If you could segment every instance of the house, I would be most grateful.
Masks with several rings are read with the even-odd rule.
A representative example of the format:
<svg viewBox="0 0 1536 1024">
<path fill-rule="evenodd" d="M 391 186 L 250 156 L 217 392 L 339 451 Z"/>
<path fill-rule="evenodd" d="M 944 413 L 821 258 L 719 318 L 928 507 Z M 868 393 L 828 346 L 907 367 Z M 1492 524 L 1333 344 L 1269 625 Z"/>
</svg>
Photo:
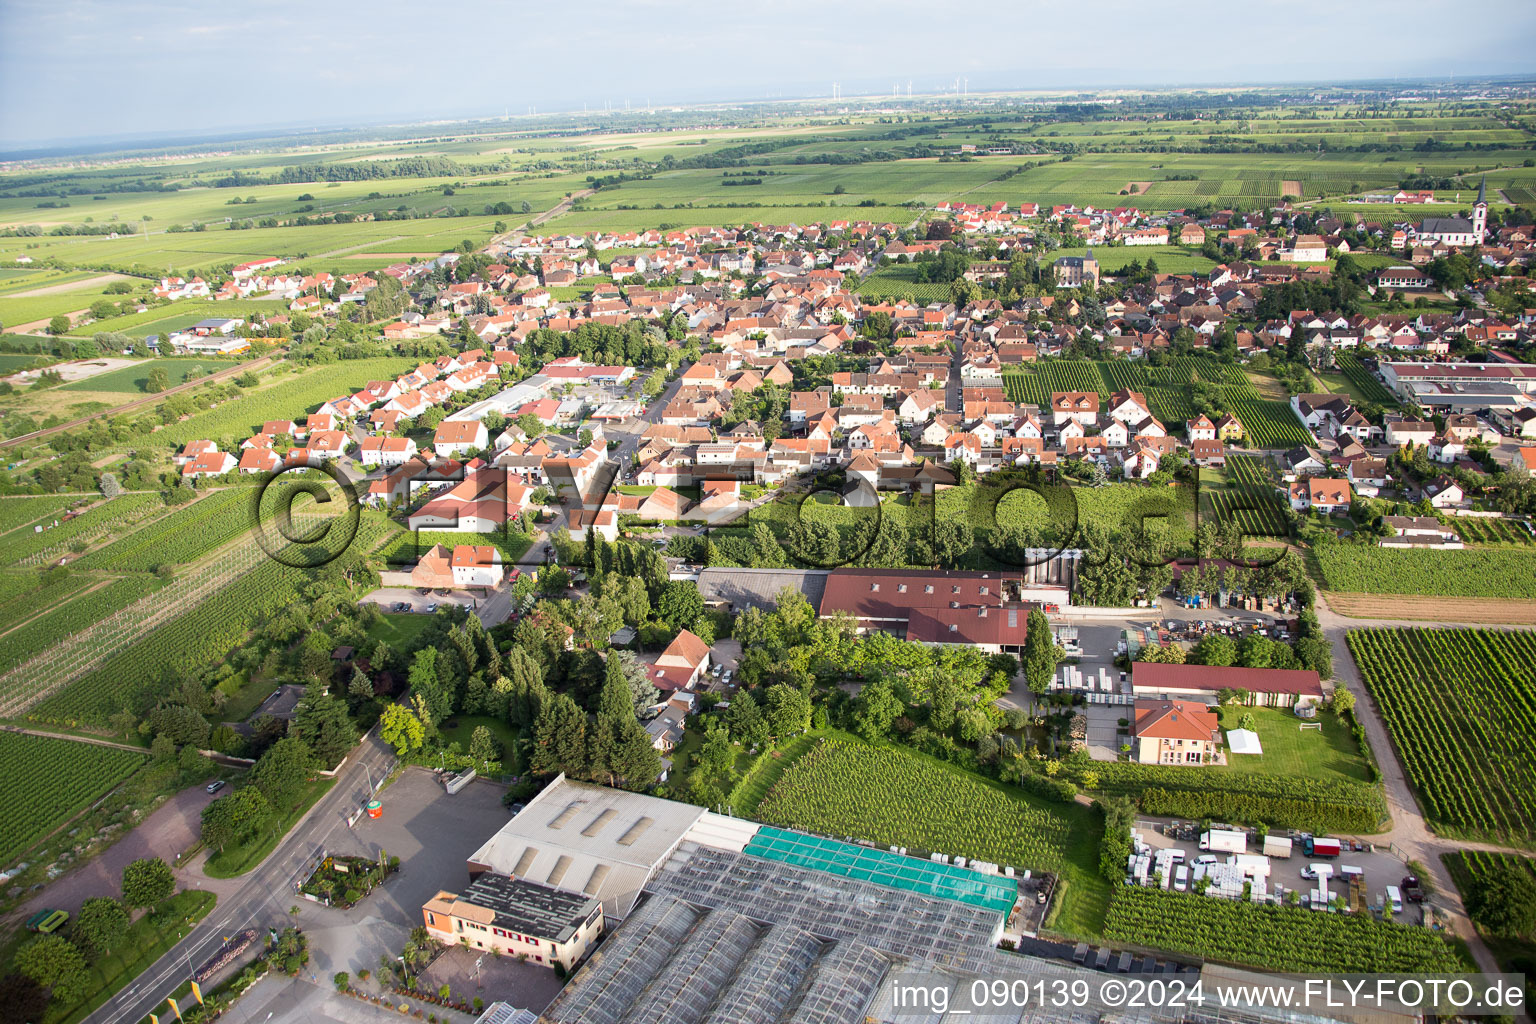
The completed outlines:
<svg viewBox="0 0 1536 1024">
<path fill-rule="evenodd" d="M 242 452 L 239 462 L 239 470 L 243 473 L 252 475 L 276 471 L 283 463 L 283 459 L 269 448 L 248 448 Z"/>
<path fill-rule="evenodd" d="M 1192 443 L 1198 441 L 1212 441 L 1217 439 L 1216 426 L 1206 415 L 1202 414 L 1186 422 L 1186 439 Z"/>
<path fill-rule="evenodd" d="M 1352 490 L 1349 480 L 1331 478 L 1310 477 L 1290 483 L 1282 492 L 1288 498 L 1291 508 L 1296 511 L 1316 511 L 1329 514 L 1348 513 L 1352 499 Z"/>
<path fill-rule="evenodd" d="M 584 541 L 591 532 L 610 542 L 616 542 L 618 535 L 618 516 L 616 510 L 609 508 L 596 509 L 576 508 L 569 512 L 567 518 L 567 527 L 573 539 Z"/>
<path fill-rule="evenodd" d="M 1225 448 L 1221 442 L 1213 439 L 1208 440 L 1196 440 L 1190 446 L 1191 457 L 1197 465 L 1209 467 L 1225 466 Z"/>
<path fill-rule="evenodd" d="M 1194 765 L 1213 763 L 1220 757 L 1221 739 L 1218 718 L 1204 703 L 1179 700 L 1140 699 L 1136 701 L 1131 733 L 1137 760 L 1143 764 Z"/>
<path fill-rule="evenodd" d="M 1454 528 L 1444 525 L 1436 517 L 1394 516 L 1382 516 L 1382 523 L 1391 530 L 1393 535 L 1379 539 L 1379 546 L 1399 548 L 1418 547 L 1428 547 L 1450 549 L 1460 549 L 1464 546 L 1459 535 Z"/>
<path fill-rule="evenodd" d="M 202 455 L 217 452 L 218 448 L 216 442 L 209 440 L 196 440 L 187 443 L 179 454 L 173 457 L 174 464 L 178 466 L 184 466 L 194 461 Z"/>
<path fill-rule="evenodd" d="M 1211 704 L 1223 690 L 1246 691 L 1247 703 L 1265 706 L 1288 707 L 1316 703 L 1322 699 L 1323 691 L 1319 675 L 1316 671 L 1209 666 L 1190 664 L 1176 665 L 1137 661 L 1133 663 L 1132 682 L 1134 696 L 1167 701 L 1190 697 Z"/>
<path fill-rule="evenodd" d="M 454 585 L 460 587 L 495 587 L 501 583 L 505 573 L 501 550 L 489 545 L 455 545 L 450 560 L 450 566 Z"/>
<path fill-rule="evenodd" d="M 1226 442 L 1243 440 L 1245 435 L 1244 429 L 1240 421 L 1230 413 L 1226 413 L 1216 422 L 1217 439 Z"/>
<path fill-rule="evenodd" d="M 376 466 L 392 467 L 402 465 L 413 457 L 418 450 L 414 440 L 404 437 L 390 437 L 370 436 L 362 440 L 359 445 L 359 461 L 365 466 L 371 467 Z"/>
<path fill-rule="evenodd" d="M 446 532 L 489 533 L 503 528 L 513 518 L 519 515 L 529 502 L 531 489 L 499 470 L 484 468 L 464 471 L 461 478 L 432 494 L 422 506 L 407 517 L 407 527 L 413 530 L 424 529 Z"/>
<path fill-rule="evenodd" d="M 351 443 L 351 437 L 345 432 L 340 430 L 324 429 L 311 432 L 306 446 L 315 461 L 321 462 L 329 461 L 342 455 Z"/>
<path fill-rule="evenodd" d="M 486 448 L 489 438 L 487 429 L 483 423 L 477 420 L 446 420 L 439 425 L 434 434 L 433 443 L 434 450 L 439 456 L 453 458 L 472 451 L 480 451 Z"/>
<path fill-rule="evenodd" d="M 1433 508 L 1446 508 L 1459 506 L 1465 504 L 1465 494 L 1462 487 L 1452 478 L 1447 475 L 1442 475 L 1424 486 L 1423 494 Z"/>
<path fill-rule="evenodd" d="M 1346 477 L 1356 493 L 1370 497 L 1376 496 L 1389 480 L 1386 460 L 1367 456 L 1351 460 L 1346 468 Z"/>
<path fill-rule="evenodd" d="M 1438 435 L 1429 442 L 1428 449 L 1428 457 L 1433 461 L 1448 464 L 1452 464 L 1467 454 L 1467 447 L 1464 441 L 1452 435 L 1448 432 L 1443 435 Z"/>
<path fill-rule="evenodd" d="M 690 689 L 710 668 L 710 647 L 700 638 L 689 630 L 683 629 L 656 660 L 650 670 L 649 675 L 653 684 L 664 693 Z"/>
<path fill-rule="evenodd" d="M 1284 470 L 1284 479 L 1293 480 L 1301 475 L 1320 472 L 1326 469 L 1327 463 L 1322 453 L 1309 446 L 1299 446 L 1286 451 L 1280 459 Z"/>
<path fill-rule="evenodd" d="M 576 970 L 603 933 L 605 918 L 601 902 L 582 891 L 562 888 L 491 872 L 481 873 L 459 893 L 440 890 L 421 907 L 427 933 L 446 946 L 460 945 L 557 969 L 562 977 Z"/>
<path fill-rule="evenodd" d="M 1053 424 L 1059 426 L 1068 422 L 1075 422 L 1085 426 L 1095 425 L 1100 409 L 1100 395 L 1096 392 L 1058 392 L 1052 394 L 1050 402 Z"/>
<path fill-rule="evenodd" d="M 1405 420 L 1393 420 L 1389 418 L 1385 423 L 1385 438 L 1387 443 L 1394 446 L 1402 447 L 1410 444 L 1424 446 L 1429 444 L 1437 434 L 1433 422 Z"/>
<path fill-rule="evenodd" d="M 214 449 L 203 451 L 182 466 L 182 475 L 184 479 L 196 479 L 201 477 L 220 476 L 235 469 L 239 461 L 231 454 Z"/>
</svg>

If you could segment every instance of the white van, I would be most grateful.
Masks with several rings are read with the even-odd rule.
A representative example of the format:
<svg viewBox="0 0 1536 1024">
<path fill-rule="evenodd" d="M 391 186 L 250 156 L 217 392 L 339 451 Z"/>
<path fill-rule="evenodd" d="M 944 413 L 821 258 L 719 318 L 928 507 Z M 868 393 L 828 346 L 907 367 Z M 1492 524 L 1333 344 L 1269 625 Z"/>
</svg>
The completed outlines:
<svg viewBox="0 0 1536 1024">
<path fill-rule="evenodd" d="M 1174 884 L 1174 889 L 1181 892 L 1187 891 L 1189 880 L 1189 867 L 1180 864 L 1175 871 Z"/>
<path fill-rule="evenodd" d="M 1399 887 L 1388 885 L 1385 891 L 1385 908 L 1390 913 L 1395 915 L 1402 912 L 1403 906 Z"/>
</svg>

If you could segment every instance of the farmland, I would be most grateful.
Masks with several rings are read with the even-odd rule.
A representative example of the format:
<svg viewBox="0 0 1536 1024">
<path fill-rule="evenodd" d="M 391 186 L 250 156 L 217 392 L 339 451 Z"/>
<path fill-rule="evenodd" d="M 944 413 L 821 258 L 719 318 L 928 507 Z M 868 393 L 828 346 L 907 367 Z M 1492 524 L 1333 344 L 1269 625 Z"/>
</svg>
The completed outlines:
<svg viewBox="0 0 1536 1024">
<path fill-rule="evenodd" d="M 107 580 L 73 577 L 67 586 L 39 593 L 49 598 L 48 603 L 29 610 L 36 616 L 0 635 L 0 672 L 8 672 L 46 650 L 61 644 L 89 626 L 127 607 L 155 590 L 159 584 L 155 579 L 145 576 L 126 576 Z M 77 595 L 58 603 L 70 590 L 71 585 Z"/>
<path fill-rule="evenodd" d="M 1228 456 L 1221 486 L 1211 486 L 1207 481 L 1207 473 L 1201 472 L 1201 497 L 1209 500 L 1210 508 L 1219 522 L 1236 522 L 1248 537 L 1284 537 L 1288 535 L 1287 509 L 1279 497 L 1262 460 L 1249 456 Z"/>
<path fill-rule="evenodd" d="M 152 368 L 165 370 L 170 387 L 231 367 L 234 361 L 211 358 L 187 357 L 156 358 L 58 386 L 61 391 L 118 392 L 127 395 L 140 395 L 148 393 L 148 378 Z"/>
<path fill-rule="evenodd" d="M 1300 908 L 1261 905 L 1142 887 L 1118 886 L 1110 902 L 1105 931 L 1106 939 L 1165 949 L 1202 959 L 1285 972 L 1454 972 L 1465 966 L 1446 940 L 1431 931 L 1355 914 L 1328 914 Z"/>
<path fill-rule="evenodd" d="M 900 845 L 922 851 L 946 852 L 997 863 L 1061 872 L 1069 887 L 1070 922 L 1056 921 L 1064 931 L 1096 931 L 1105 887 L 1096 870 L 1096 838 L 1086 808 L 1053 805 L 904 748 L 868 745 L 850 737 L 828 736 L 784 770 L 757 806 L 756 816 L 765 822 L 835 836 L 853 836 L 884 845 Z M 932 799 L 935 793 L 946 794 L 943 801 Z"/>
<path fill-rule="evenodd" d="M 1522 879 L 1529 884 L 1536 884 L 1536 860 L 1514 854 L 1477 851 L 1464 851 L 1446 854 L 1444 860 L 1458 888 L 1465 896 L 1482 884 L 1495 880 L 1511 882 L 1518 885 Z M 1536 934 L 1514 935 L 1499 935 L 1482 928 L 1484 940 L 1504 971 L 1526 974 L 1528 997 L 1536 983 Z"/>
<path fill-rule="evenodd" d="M 10 865 L 14 858 L 108 789 L 123 780 L 145 761 L 144 756 L 133 752 L 63 740 L 0 732 L 0 774 L 8 781 L 0 794 L 0 820 L 7 822 L 0 843 L 0 863 Z"/>
<path fill-rule="evenodd" d="M 1528 632 L 1472 629 L 1382 629 L 1350 631 L 1348 643 L 1367 687 L 1380 708 L 1404 768 L 1416 789 L 1430 825 L 1442 834 L 1536 847 L 1536 767 L 1530 739 L 1536 714 L 1536 636 Z"/>
<path fill-rule="evenodd" d="M 77 543 L 90 543 L 100 540 L 108 534 L 126 528 L 163 508 L 163 501 L 156 492 L 136 492 L 98 503 L 87 511 L 54 527 L 54 517 L 49 516 L 35 524 L 45 527 L 42 531 L 23 528 L 0 537 L 0 564 L 38 565 L 45 560 L 60 556 Z"/>
<path fill-rule="evenodd" d="M 251 501 L 255 492 L 249 487 L 229 487 L 208 494 L 185 507 L 163 516 L 152 523 L 84 556 L 76 564 L 79 568 L 149 572 L 163 565 L 185 564 L 193 561 L 251 527 Z"/>
<path fill-rule="evenodd" d="M 1444 597 L 1536 599 L 1536 550 L 1527 547 L 1479 548 L 1446 551 L 1380 548 L 1366 545 L 1326 543 L 1312 549 L 1323 587 L 1332 592 L 1377 594 L 1413 594 Z"/>
<path fill-rule="evenodd" d="M 1536 539 L 1527 521 L 1496 518 L 1464 517 L 1453 517 L 1450 522 L 1464 542 L 1475 544 L 1497 544 L 1528 545 L 1536 543 Z"/>
</svg>

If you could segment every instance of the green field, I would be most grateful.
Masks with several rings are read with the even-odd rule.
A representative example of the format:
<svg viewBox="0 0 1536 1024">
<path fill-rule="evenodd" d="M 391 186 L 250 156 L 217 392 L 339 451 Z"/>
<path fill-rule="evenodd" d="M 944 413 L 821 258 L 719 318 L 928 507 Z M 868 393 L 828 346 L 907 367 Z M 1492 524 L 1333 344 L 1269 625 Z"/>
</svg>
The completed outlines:
<svg viewBox="0 0 1536 1024">
<path fill-rule="evenodd" d="M 171 387 L 236 365 L 230 360 L 189 357 L 145 359 L 131 366 L 113 370 L 81 380 L 61 385 L 58 391 L 120 392 L 131 395 L 149 394 L 147 385 L 150 372 L 157 368 L 165 370 Z"/>
<path fill-rule="evenodd" d="M 1536 550 L 1522 547 L 1500 548 L 1474 548 L 1446 551 L 1403 549 L 1385 549 L 1368 545 L 1329 543 L 1316 546 L 1312 551 L 1324 589 L 1345 593 L 1407 594 L 1431 596 L 1536 599 Z"/>
<path fill-rule="evenodd" d="M 1289 710 L 1225 705 L 1218 710 L 1222 730 L 1238 728 L 1240 719 L 1249 714 L 1253 716 L 1263 752 L 1259 756 L 1228 754 L 1227 765 L 1210 768 L 1212 772 L 1252 773 L 1311 777 L 1326 781 L 1341 780 L 1363 783 L 1372 783 L 1371 771 L 1347 724 L 1331 713 L 1320 714 L 1313 722 L 1322 726 L 1321 730 L 1299 730 L 1297 718 Z"/>
<path fill-rule="evenodd" d="M 32 736 L 0 731 L 0 774 L 7 780 L 0 797 L 0 815 L 6 823 L 0 843 L 0 863 L 10 866 L 21 853 L 138 768 L 146 760 L 142 754 L 78 742 Z"/>
<path fill-rule="evenodd" d="M 432 623 L 433 617 L 429 615 L 410 613 L 383 613 L 378 621 L 367 629 L 370 638 L 387 642 L 393 649 L 402 650 Z"/>
</svg>

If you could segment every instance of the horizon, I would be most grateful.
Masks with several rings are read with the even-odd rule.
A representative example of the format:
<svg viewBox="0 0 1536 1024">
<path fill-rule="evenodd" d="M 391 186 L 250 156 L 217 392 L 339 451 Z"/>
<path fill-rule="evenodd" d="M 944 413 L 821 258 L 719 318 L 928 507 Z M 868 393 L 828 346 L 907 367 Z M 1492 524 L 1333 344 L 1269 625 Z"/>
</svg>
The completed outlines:
<svg viewBox="0 0 1536 1024">
<path fill-rule="evenodd" d="M 1465 24 L 1502 26 L 1486 39 L 1471 32 L 1448 41 L 1422 33 L 1416 12 L 1435 17 L 1434 5 L 1367 0 L 1344 10 L 1312 0 L 1290 15 L 1294 24 L 1328 23 L 1341 38 L 1367 32 L 1375 45 L 1358 57 L 1338 58 L 1338 49 L 1311 40 L 1282 55 L 1274 75 L 1254 77 L 1253 47 L 1226 46 L 1160 78 L 1148 70 L 1189 44 L 1182 25 L 1213 22 L 1228 40 L 1265 26 L 1264 18 L 1203 0 L 1176 24 L 1119 0 L 1104 14 L 1136 47 L 1108 56 L 1099 48 L 1038 46 L 1038 41 L 1081 32 L 1073 11 L 1052 3 L 1009 7 L 975 0 L 945 18 L 961 32 L 967 21 L 985 21 L 993 37 L 1025 40 L 1004 59 L 960 48 L 941 70 L 908 71 L 912 21 L 928 11 L 828 12 L 796 0 L 767 20 L 758 12 L 706 10 L 694 2 L 631 4 L 585 24 L 599 27 L 572 37 L 556 11 L 517 12 L 484 0 L 473 0 L 461 18 L 486 27 L 469 41 L 424 46 L 407 20 L 416 12 L 397 0 L 372 11 L 362 26 L 344 11 L 310 11 L 280 0 L 258 18 L 242 12 L 206 12 L 191 5 L 104 4 L 101 0 L 0 1 L 0 89 L 27 102 L 11 102 L 0 113 L 0 150 L 10 153 L 230 137 L 548 116 L 566 118 L 658 108 L 830 101 L 835 82 L 842 100 L 867 104 L 911 87 L 911 102 L 963 92 L 965 98 L 1031 93 L 1333 87 L 1364 83 L 1477 82 L 1536 73 L 1525 42 L 1536 35 L 1536 7 L 1513 0 L 1474 0 Z M 709 70 L 724 56 L 756 49 L 775 58 L 727 78 Z M 657 56 L 697 54 L 707 69 L 669 76 Z M 818 21 L 817 35 L 809 40 L 796 33 L 810 15 Z M 518 39 L 540 39 L 539 47 L 525 54 Z M 1152 51 L 1158 60 L 1128 59 Z"/>
</svg>

